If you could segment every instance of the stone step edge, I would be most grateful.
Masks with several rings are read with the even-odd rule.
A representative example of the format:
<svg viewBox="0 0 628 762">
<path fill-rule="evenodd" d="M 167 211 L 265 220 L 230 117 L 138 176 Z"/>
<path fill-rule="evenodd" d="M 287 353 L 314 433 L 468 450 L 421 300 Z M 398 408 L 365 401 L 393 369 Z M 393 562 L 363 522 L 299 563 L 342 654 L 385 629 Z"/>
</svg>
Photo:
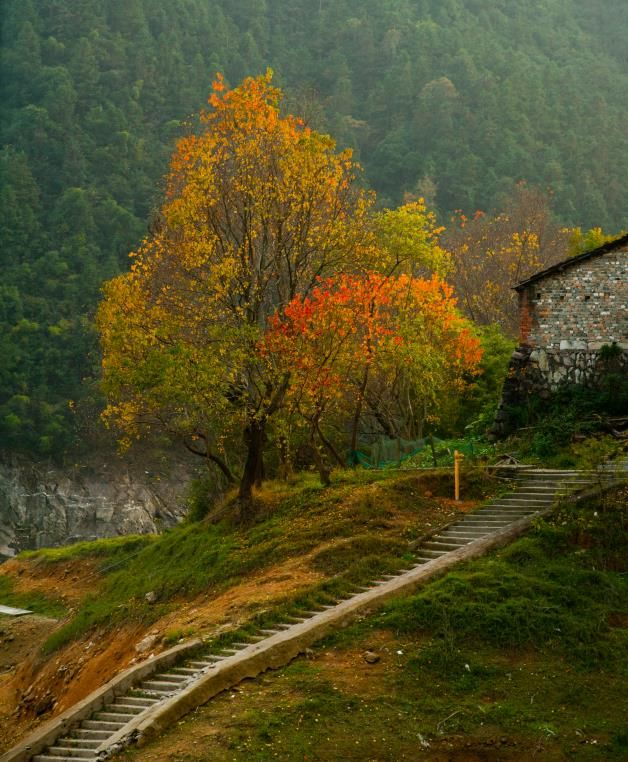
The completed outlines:
<svg viewBox="0 0 628 762">
<path fill-rule="evenodd" d="M 60 715 L 46 723 L 25 739 L 0 757 L 0 762 L 28 762 L 36 755 L 42 754 L 48 747 L 53 746 L 56 740 L 71 731 L 76 724 L 82 720 L 88 719 L 95 713 L 124 693 L 143 678 L 153 674 L 157 668 L 169 666 L 180 659 L 185 653 L 199 648 L 203 644 L 199 638 L 186 643 L 180 644 L 123 671 L 103 686 L 95 690 L 84 699 L 71 707 Z"/>
<path fill-rule="evenodd" d="M 458 563 L 478 557 L 517 538 L 531 526 L 533 517 L 529 516 L 518 520 L 499 530 L 425 563 L 366 592 L 360 593 L 303 623 L 296 624 L 289 630 L 278 633 L 250 646 L 246 651 L 227 658 L 212 671 L 131 722 L 104 742 L 97 752 L 105 757 L 109 752 L 131 744 L 143 745 L 193 709 L 247 678 L 254 678 L 268 669 L 277 669 L 286 665 L 314 643 L 344 624 L 382 605 L 392 597 L 410 593 L 423 584 L 444 573 Z M 550 508 L 536 514 L 536 516 L 551 512 Z"/>
</svg>

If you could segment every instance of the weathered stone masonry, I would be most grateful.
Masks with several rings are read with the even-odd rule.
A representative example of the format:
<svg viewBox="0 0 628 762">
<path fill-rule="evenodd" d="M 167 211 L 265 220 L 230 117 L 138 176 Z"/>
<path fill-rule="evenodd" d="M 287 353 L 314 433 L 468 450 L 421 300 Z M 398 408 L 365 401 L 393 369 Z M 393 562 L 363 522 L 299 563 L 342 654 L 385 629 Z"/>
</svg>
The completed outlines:
<svg viewBox="0 0 628 762">
<path fill-rule="evenodd" d="M 614 371 L 628 373 L 628 235 L 595 250 L 563 262 L 537 274 L 515 287 L 519 294 L 520 324 L 520 345 L 513 354 L 494 429 L 495 434 L 504 434 L 510 430 L 508 408 L 522 404 L 531 395 L 547 397 L 561 385 L 579 384 L 595 387 L 610 367 L 600 352 L 603 346 L 617 345 L 619 352 L 612 360 Z"/>
</svg>

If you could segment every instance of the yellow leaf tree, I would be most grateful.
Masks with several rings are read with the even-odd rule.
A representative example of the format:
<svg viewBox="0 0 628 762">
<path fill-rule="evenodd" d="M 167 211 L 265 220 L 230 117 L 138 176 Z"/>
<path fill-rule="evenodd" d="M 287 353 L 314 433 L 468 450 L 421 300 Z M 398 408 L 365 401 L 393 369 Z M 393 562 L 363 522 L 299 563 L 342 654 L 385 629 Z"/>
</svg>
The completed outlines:
<svg viewBox="0 0 628 762">
<path fill-rule="evenodd" d="M 263 478 L 263 454 L 269 420 L 282 405 L 289 385 L 289 372 L 255 350 L 270 318 L 298 295 L 307 297 L 319 278 L 335 273 L 356 272 L 372 263 L 376 246 L 370 210 L 374 199 L 354 183 L 357 169 L 349 151 L 337 152 L 333 140 L 308 128 L 296 118 L 279 114 L 281 92 L 272 85 L 272 72 L 245 80 L 239 87 L 227 91 L 221 76 L 215 82 L 209 110 L 202 114 L 203 133 L 182 138 L 172 158 L 164 202 L 151 234 L 133 256 L 132 270 L 107 283 L 97 318 L 102 343 L 104 388 L 110 401 L 104 416 L 121 428 L 127 438 L 138 437 L 145 429 L 157 426 L 182 439 L 188 448 L 218 465 L 227 478 L 234 480 L 234 469 L 225 456 L 225 442 L 239 436 L 242 448 L 240 490 L 243 505 L 250 500 L 252 487 Z"/>
</svg>

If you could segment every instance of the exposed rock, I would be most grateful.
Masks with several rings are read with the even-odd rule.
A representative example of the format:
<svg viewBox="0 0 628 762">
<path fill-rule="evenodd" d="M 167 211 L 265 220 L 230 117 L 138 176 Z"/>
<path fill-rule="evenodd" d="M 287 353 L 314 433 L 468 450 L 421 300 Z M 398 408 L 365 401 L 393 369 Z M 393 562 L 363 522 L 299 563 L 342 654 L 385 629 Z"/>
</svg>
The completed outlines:
<svg viewBox="0 0 628 762">
<path fill-rule="evenodd" d="M 158 597 L 155 591 L 149 591 L 149 592 L 145 594 L 145 599 L 149 604 L 153 604 L 157 601 Z"/>
<path fill-rule="evenodd" d="M 157 635 L 148 635 L 135 646 L 136 653 L 143 654 L 151 650 L 155 645 L 159 639 Z"/>
<path fill-rule="evenodd" d="M 370 664 L 374 664 L 380 661 L 381 656 L 370 650 L 363 653 L 363 660 Z"/>
<path fill-rule="evenodd" d="M 121 462 L 106 462 L 96 467 L 79 464 L 63 469 L 44 463 L 16 462 L 0 462 L 0 562 L 22 550 L 56 546 L 118 535 L 156 533 L 177 523 L 185 513 L 185 489 L 194 474 L 194 468 L 178 464 L 172 467 L 170 475 L 150 473 L 143 469 L 130 470 Z"/>
</svg>

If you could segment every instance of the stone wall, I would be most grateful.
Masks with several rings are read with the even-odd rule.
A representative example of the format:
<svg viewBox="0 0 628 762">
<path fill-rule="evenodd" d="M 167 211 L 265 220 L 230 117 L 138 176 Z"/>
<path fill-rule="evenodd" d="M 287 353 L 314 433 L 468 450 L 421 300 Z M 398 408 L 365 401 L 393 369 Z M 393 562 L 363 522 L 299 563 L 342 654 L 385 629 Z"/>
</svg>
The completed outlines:
<svg viewBox="0 0 628 762">
<path fill-rule="evenodd" d="M 628 246 L 586 259 L 563 270 L 552 273 L 522 289 L 519 296 L 521 344 L 550 351 L 561 350 L 599 350 L 602 345 L 616 342 L 628 350 Z"/>
<path fill-rule="evenodd" d="M 502 397 L 495 421 L 490 433 L 495 438 L 508 435 L 515 428 L 509 411 L 515 407 L 525 406 L 532 397 L 547 399 L 561 386 L 583 385 L 592 388 L 599 387 L 608 373 L 628 374 L 628 352 L 624 351 L 607 361 L 596 350 L 585 350 L 535 349 L 524 345 L 515 350 L 511 358 L 507 375 L 502 392 Z"/>
</svg>

